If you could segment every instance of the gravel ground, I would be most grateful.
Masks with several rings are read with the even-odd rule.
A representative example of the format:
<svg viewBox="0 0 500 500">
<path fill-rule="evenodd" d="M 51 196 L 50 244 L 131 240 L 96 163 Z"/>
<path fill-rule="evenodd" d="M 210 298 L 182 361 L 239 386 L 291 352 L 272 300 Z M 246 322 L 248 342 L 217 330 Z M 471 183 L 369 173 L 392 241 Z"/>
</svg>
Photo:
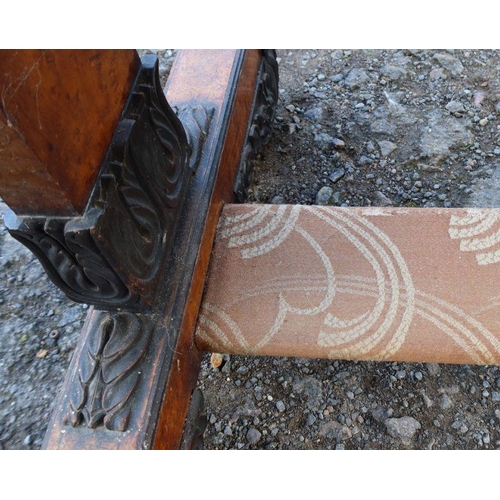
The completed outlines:
<svg viewBox="0 0 500 500">
<path fill-rule="evenodd" d="M 279 50 L 280 92 L 274 136 L 257 163 L 249 202 L 319 204 L 346 206 L 383 206 L 438 207 L 500 206 L 500 52 L 491 50 Z M 213 369 L 206 355 L 198 382 L 205 395 L 209 423 L 205 435 L 205 449 L 494 449 L 500 447 L 500 373 L 497 367 L 365 362 L 280 358 L 227 357 L 219 369 Z M 51 409 L 85 317 L 86 306 L 72 304 L 48 280 L 37 261 L 0 227 L 0 447 L 6 449 L 39 449 Z M 161 74 L 166 75 L 176 51 L 160 50 Z"/>
</svg>

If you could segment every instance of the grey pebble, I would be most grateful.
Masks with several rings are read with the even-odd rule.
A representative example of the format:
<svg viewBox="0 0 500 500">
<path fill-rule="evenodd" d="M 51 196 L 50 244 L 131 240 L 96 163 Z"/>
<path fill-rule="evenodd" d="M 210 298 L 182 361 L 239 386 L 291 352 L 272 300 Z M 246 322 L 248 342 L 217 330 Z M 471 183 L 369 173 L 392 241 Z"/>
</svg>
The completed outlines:
<svg viewBox="0 0 500 500">
<path fill-rule="evenodd" d="M 314 108 L 312 108 L 304 112 L 304 116 L 310 120 L 313 121 L 318 121 L 322 119 L 323 115 L 323 109 L 318 107 Z"/>
<path fill-rule="evenodd" d="M 345 174 L 345 169 L 341 167 L 334 170 L 332 172 L 329 176 L 329 179 L 333 182 L 338 182 Z"/>
<path fill-rule="evenodd" d="M 397 66 L 385 65 L 387 66 L 382 67 L 381 72 L 382 74 L 391 80 L 397 80 L 406 77 L 407 73 L 405 69 Z"/>
<path fill-rule="evenodd" d="M 334 421 L 327 421 L 329 422 L 324 422 L 320 425 L 319 434 L 324 437 L 341 441 L 348 439 L 352 437 L 352 433 L 350 429 L 346 426 Z"/>
<path fill-rule="evenodd" d="M 431 80 L 446 79 L 446 76 L 444 72 L 443 68 L 435 68 L 431 70 L 429 74 L 429 77 Z"/>
<path fill-rule="evenodd" d="M 303 378 L 298 378 L 294 380 L 293 387 L 294 392 L 298 394 L 302 394 L 306 397 L 307 401 L 307 407 L 313 410 L 317 410 L 319 407 L 322 395 L 322 386 L 321 382 L 313 377 L 308 376 Z"/>
<path fill-rule="evenodd" d="M 412 417 L 405 416 L 398 418 L 390 418 L 385 421 L 386 428 L 388 433 L 393 437 L 402 439 L 403 441 L 407 441 L 412 439 L 417 431 L 421 428 L 421 424 L 417 420 Z"/>
<path fill-rule="evenodd" d="M 450 71 L 453 75 L 457 75 L 461 73 L 464 69 L 462 63 L 455 57 L 449 54 L 438 53 L 434 55 L 434 59 L 444 68 Z"/>
<path fill-rule="evenodd" d="M 334 144 L 335 138 L 327 133 L 321 132 L 320 133 L 316 133 L 314 136 L 314 142 L 317 143 L 320 147 L 324 148 L 326 147 Z"/>
<path fill-rule="evenodd" d="M 381 140 L 383 141 L 378 141 L 378 144 L 380 148 L 382 156 L 386 157 L 391 154 L 391 153 L 397 149 L 397 145 L 392 142 L 385 140 Z"/>
<path fill-rule="evenodd" d="M 332 142 L 333 145 L 335 149 L 344 149 L 345 147 L 345 142 L 340 139 L 336 138 L 334 138 Z"/>
<path fill-rule="evenodd" d="M 446 105 L 446 109 L 451 113 L 457 116 L 461 116 L 465 113 L 465 109 L 462 103 L 458 101 L 451 101 Z"/>
<path fill-rule="evenodd" d="M 331 188 L 332 187 L 324 186 L 317 192 L 316 197 L 316 205 L 318 205 L 325 206 L 329 204 L 330 198 L 331 200 L 333 193 L 333 189 Z"/>
<path fill-rule="evenodd" d="M 357 68 L 353 68 L 346 77 L 345 82 L 346 85 L 351 88 L 351 90 L 356 88 L 361 87 L 366 83 L 370 81 L 368 74 L 362 69 Z"/>
<path fill-rule="evenodd" d="M 277 401 L 275 406 L 279 412 L 284 412 L 286 408 L 284 403 L 281 401 Z"/>
<path fill-rule="evenodd" d="M 306 421 L 306 425 L 309 426 L 313 425 L 316 421 L 317 420 L 313 413 L 311 413 L 307 416 Z"/>
<path fill-rule="evenodd" d="M 378 407 L 371 411 L 371 413 L 372 417 L 378 422 L 382 422 L 386 420 L 389 416 L 388 411 L 382 407 Z"/>
<path fill-rule="evenodd" d="M 273 197 L 271 201 L 271 204 L 285 204 L 285 200 L 283 196 L 279 195 L 277 195 Z"/>
<path fill-rule="evenodd" d="M 441 371 L 440 367 L 438 363 L 427 363 L 426 366 L 428 373 L 432 376 L 437 376 L 440 372 Z"/>
<path fill-rule="evenodd" d="M 444 410 L 445 410 L 449 409 L 453 407 L 453 400 L 448 395 L 444 394 L 441 399 L 440 404 L 440 408 Z"/>
<path fill-rule="evenodd" d="M 251 444 L 257 444 L 260 440 L 262 436 L 262 433 L 255 428 L 253 427 L 248 430 L 246 437 L 247 441 Z"/>
<path fill-rule="evenodd" d="M 374 206 L 385 207 L 391 206 L 393 205 L 393 201 L 380 191 L 376 191 L 374 194 L 374 198 L 373 203 Z"/>
</svg>

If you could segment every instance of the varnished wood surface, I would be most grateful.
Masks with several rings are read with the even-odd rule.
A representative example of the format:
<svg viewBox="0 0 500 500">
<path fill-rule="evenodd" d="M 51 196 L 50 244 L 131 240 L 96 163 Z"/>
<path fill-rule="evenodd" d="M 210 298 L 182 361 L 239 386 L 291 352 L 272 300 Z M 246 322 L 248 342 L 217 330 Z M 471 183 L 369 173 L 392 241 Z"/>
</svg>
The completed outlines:
<svg viewBox="0 0 500 500">
<path fill-rule="evenodd" d="M 133 404 L 127 404 L 130 410 L 126 421 L 117 421 L 125 430 L 110 430 L 101 426 L 91 429 L 81 425 L 74 427 L 70 425 L 72 414 L 68 411 L 70 398 L 78 399 L 80 370 L 90 355 L 92 365 L 97 352 L 93 338 L 103 338 L 107 333 L 100 327 L 104 313 L 96 311 L 90 312 L 45 439 L 44 447 L 52 449 L 179 449 L 191 394 L 195 386 L 200 365 L 201 353 L 194 345 L 194 328 L 196 323 L 218 218 L 224 201 L 231 201 L 233 194 L 233 185 L 250 118 L 257 75 L 261 59 L 261 51 L 182 51 L 171 72 L 171 79 L 166 92 L 169 102 L 179 110 L 181 117 L 183 109 L 201 106 L 212 118 L 197 170 L 193 177 L 175 235 L 176 246 L 162 265 L 161 273 L 165 277 L 151 313 L 131 315 L 141 324 L 140 338 L 148 334 L 148 342 L 142 357 L 134 369 L 138 376 L 134 389 Z M 193 75 L 200 64 L 203 70 L 196 79 Z M 193 88 L 192 98 L 185 91 Z"/>
<path fill-rule="evenodd" d="M 188 99 L 199 100 L 202 96 L 205 102 L 212 103 L 219 111 L 219 121 L 210 154 L 219 163 L 216 182 L 210 188 L 212 192 L 209 203 L 203 199 L 211 183 L 208 176 L 215 174 L 214 167 L 198 174 L 192 187 L 192 202 L 185 221 L 192 226 L 193 236 L 198 235 L 189 242 L 190 252 L 196 252 L 196 266 L 192 275 L 186 306 L 166 391 L 154 445 L 155 449 L 175 449 L 179 447 L 183 424 L 187 413 L 189 397 L 196 384 L 202 353 L 194 346 L 194 328 L 196 324 L 217 224 L 223 203 L 233 200 L 233 187 L 251 113 L 257 76 L 261 60 L 260 50 L 246 50 L 242 64 L 235 64 L 242 55 L 232 51 L 183 51 L 178 61 L 171 85 L 166 90 L 167 99 L 174 105 Z M 189 85 L 173 87 L 177 77 L 190 77 L 197 67 L 203 69 L 197 79 L 198 84 L 190 97 Z M 204 218 L 200 217 L 199 206 L 207 206 L 208 212 Z M 223 94 L 221 78 L 228 78 Z M 236 80 L 229 78 L 231 71 L 241 73 L 233 76 Z M 235 82 L 236 88 L 232 88 L 231 81 Z M 216 150 L 222 146 L 222 154 Z M 227 135 L 223 138 L 227 126 Z"/>
<path fill-rule="evenodd" d="M 19 215 L 72 215 L 82 213 L 136 76 L 140 62 L 136 50 L 0 50 L 0 197 Z"/>
<path fill-rule="evenodd" d="M 196 336 L 197 347 L 207 351 L 233 354 L 389 361 L 485 364 L 500 364 L 500 323 L 498 319 L 500 288 L 500 211 L 496 209 L 351 208 L 272 205 L 226 205 L 221 217 Z"/>
</svg>

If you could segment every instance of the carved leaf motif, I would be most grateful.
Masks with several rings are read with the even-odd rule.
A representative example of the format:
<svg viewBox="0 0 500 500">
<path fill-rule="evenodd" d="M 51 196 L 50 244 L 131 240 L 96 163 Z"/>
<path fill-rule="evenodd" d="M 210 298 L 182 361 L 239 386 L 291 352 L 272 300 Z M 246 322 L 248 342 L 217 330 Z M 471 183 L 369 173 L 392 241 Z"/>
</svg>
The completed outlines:
<svg viewBox="0 0 500 500">
<path fill-rule="evenodd" d="M 235 195 L 237 201 L 242 202 L 245 200 L 248 194 L 248 188 L 252 180 L 252 175 L 253 161 L 262 148 L 269 140 L 271 135 L 278 95 L 278 66 L 276 60 L 276 51 L 267 49 L 263 51 L 263 58 L 261 70 L 257 86 L 253 115 L 248 134 L 247 142 L 241 156 L 241 160 L 234 188 Z"/>
<path fill-rule="evenodd" d="M 178 111 L 178 115 L 187 132 L 187 137 L 191 152 L 190 161 L 190 169 L 194 172 L 200 162 L 204 144 L 208 136 L 210 125 L 215 112 L 215 107 L 206 108 L 200 105 L 196 106 L 187 106 Z"/>
<path fill-rule="evenodd" d="M 95 303 L 96 300 L 111 300 L 122 302 L 130 299 L 130 294 L 123 282 L 103 257 L 89 233 L 87 228 L 82 225 L 82 219 L 68 220 L 17 217 L 11 212 L 7 212 L 5 219 L 6 223 L 12 236 L 29 248 L 39 259 L 52 281 L 60 288 L 73 300 L 81 302 Z"/>
<path fill-rule="evenodd" d="M 147 352 L 151 337 L 152 325 L 149 317 L 125 312 L 117 313 L 95 312 L 85 351 L 81 356 L 79 369 L 70 394 L 70 422 L 74 427 L 84 420 L 89 428 L 95 428 L 102 424 L 109 430 L 125 431 L 129 422 L 133 394 L 140 382 L 142 370 L 141 363 Z"/>
</svg>

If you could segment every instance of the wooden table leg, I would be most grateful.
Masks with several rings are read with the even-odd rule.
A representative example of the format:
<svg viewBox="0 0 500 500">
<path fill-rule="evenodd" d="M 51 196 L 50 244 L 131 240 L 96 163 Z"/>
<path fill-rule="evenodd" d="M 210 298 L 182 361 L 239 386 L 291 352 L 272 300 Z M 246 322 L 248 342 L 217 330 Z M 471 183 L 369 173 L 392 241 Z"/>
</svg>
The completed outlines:
<svg viewBox="0 0 500 500">
<path fill-rule="evenodd" d="M 233 199 L 238 168 L 267 137 L 277 95 L 277 72 L 273 53 L 256 50 L 182 51 L 173 67 L 166 92 L 170 106 L 161 93 L 155 62 L 146 56 L 139 71 L 82 214 L 76 218 L 55 210 L 8 213 L 6 222 L 11 234 L 35 252 L 52 278 L 72 299 L 93 304 L 72 361 L 44 442 L 45 448 L 128 448 L 176 448 L 180 447 L 184 423 L 199 369 L 200 353 L 194 345 L 193 334 L 217 222 L 223 203 Z M 248 172 L 244 169 L 235 190 L 242 192 Z M 186 436 L 183 446 L 190 447 L 194 438 Z"/>
</svg>

